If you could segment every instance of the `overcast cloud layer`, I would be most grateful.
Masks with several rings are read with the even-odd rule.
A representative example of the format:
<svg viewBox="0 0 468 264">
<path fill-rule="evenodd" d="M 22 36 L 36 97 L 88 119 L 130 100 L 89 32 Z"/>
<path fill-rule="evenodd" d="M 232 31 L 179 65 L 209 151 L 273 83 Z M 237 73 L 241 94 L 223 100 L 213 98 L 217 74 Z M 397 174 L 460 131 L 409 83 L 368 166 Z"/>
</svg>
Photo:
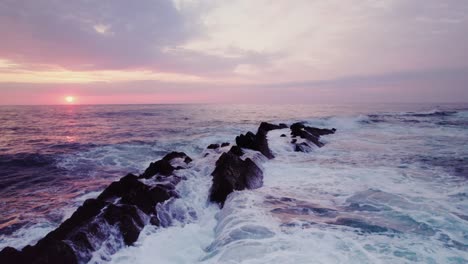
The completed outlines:
<svg viewBox="0 0 468 264">
<path fill-rule="evenodd" d="M 65 94 L 74 94 L 84 103 L 158 103 L 199 102 L 266 103 L 270 102 L 301 103 L 361 101 L 366 102 L 459 102 L 468 101 L 468 0 L 298 0 L 294 1 L 250 0 L 211 1 L 207 0 L 146 0 L 136 1 L 114 0 L 2 0 L 0 7 L 0 104 L 38 104 L 59 103 Z"/>
</svg>

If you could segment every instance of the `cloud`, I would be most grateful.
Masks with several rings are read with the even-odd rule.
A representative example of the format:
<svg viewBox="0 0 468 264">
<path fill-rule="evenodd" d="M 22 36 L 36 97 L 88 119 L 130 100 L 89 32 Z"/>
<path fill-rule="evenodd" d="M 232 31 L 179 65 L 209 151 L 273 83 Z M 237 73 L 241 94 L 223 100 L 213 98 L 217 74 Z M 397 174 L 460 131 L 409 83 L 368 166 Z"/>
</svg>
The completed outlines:
<svg viewBox="0 0 468 264">
<path fill-rule="evenodd" d="M 440 97 L 468 100 L 466 92 L 462 92 L 465 72 L 468 67 L 468 1 L 452 0 L 298 0 L 292 1 L 252 0 L 142 0 L 137 2 L 122 0 L 82 0 L 70 1 L 48 0 L 0 0 L 0 94 L 5 94 L 6 87 L 30 91 L 27 85 L 37 87 L 30 92 L 52 93 L 51 87 L 75 88 L 92 96 L 99 92 L 111 94 L 116 90 L 126 94 L 163 93 L 163 88 L 174 91 L 174 101 L 184 93 L 193 96 L 192 90 L 207 94 L 196 97 L 201 101 L 216 101 L 213 96 L 231 94 L 233 101 L 245 99 L 245 94 L 259 95 L 247 100 L 277 102 L 286 98 L 292 102 L 309 100 L 313 96 L 335 100 L 336 91 L 351 97 L 364 93 L 375 100 L 391 96 L 405 98 L 403 90 L 428 91 L 435 101 Z M 32 83 L 42 83 L 39 87 Z M 411 98 L 418 99 L 414 93 Z"/>
<path fill-rule="evenodd" d="M 60 67 L 70 70 L 99 70 L 146 69 L 154 71 L 207 74 L 235 68 L 237 63 L 248 60 L 246 56 L 234 59 L 226 59 L 177 48 L 182 44 L 201 33 L 202 29 L 196 18 L 182 13 L 175 7 L 173 2 L 168 0 L 144 0 L 136 2 L 121 0 L 111 0 L 89 1 L 22 0 L 18 1 L 1 1 L 0 6 L 0 35 L 3 36 L 0 45 L 0 58 L 7 59 L 25 65 L 38 65 Z"/>
</svg>

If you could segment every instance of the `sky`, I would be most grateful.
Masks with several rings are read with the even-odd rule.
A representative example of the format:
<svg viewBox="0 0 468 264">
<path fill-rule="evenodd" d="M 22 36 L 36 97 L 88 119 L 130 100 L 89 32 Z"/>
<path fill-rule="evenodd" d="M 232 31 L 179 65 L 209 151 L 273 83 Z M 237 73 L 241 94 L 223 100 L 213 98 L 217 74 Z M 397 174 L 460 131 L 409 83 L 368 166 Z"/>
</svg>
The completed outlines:
<svg viewBox="0 0 468 264">
<path fill-rule="evenodd" d="M 440 102 L 468 102 L 468 0 L 141 0 L 137 1 L 119 0 L 0 0 L 0 104 L 63 104 L 67 96 L 73 96 L 77 104 L 173 103 L 297 103 Z"/>
</svg>

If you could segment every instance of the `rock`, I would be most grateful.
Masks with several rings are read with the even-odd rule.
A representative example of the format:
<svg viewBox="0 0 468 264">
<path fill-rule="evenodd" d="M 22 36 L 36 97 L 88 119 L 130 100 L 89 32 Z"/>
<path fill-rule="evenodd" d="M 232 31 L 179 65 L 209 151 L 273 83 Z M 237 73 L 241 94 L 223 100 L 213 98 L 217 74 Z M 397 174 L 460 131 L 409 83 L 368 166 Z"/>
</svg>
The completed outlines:
<svg viewBox="0 0 468 264">
<path fill-rule="evenodd" d="M 293 144 L 297 142 L 297 139 L 292 139 L 291 142 L 291 144 Z"/>
<path fill-rule="evenodd" d="M 259 127 L 256 135 L 249 131 L 246 135 L 241 134 L 240 136 L 236 137 L 236 143 L 239 147 L 244 148 L 255 150 L 261 152 L 265 156 L 270 159 L 275 158 L 268 146 L 267 135 L 268 132 L 275 129 L 280 129 L 288 127 L 284 123 L 283 126 L 279 125 L 269 124 L 271 123 L 262 122 Z"/>
<path fill-rule="evenodd" d="M 175 168 L 172 166 L 168 160 L 163 159 L 161 160 L 160 160 L 150 164 L 150 165 L 141 176 L 139 177 L 148 179 L 152 177 L 157 174 L 162 174 L 160 175 L 168 176 L 172 174 Z"/>
<path fill-rule="evenodd" d="M 0 263 L 16 263 L 21 264 L 26 263 L 23 256 L 20 251 L 16 250 L 15 248 L 9 247 L 5 247 L 4 249 L 0 251 Z"/>
<path fill-rule="evenodd" d="M 277 125 L 265 122 L 262 122 L 259 127 L 258 129 L 259 131 L 262 130 L 266 132 L 277 129 L 283 129 L 288 127 L 287 125 L 283 124 Z"/>
<path fill-rule="evenodd" d="M 235 140 L 238 147 L 244 148 L 256 150 L 256 148 L 257 148 L 255 143 L 256 137 L 256 135 L 249 131 L 245 135 L 241 134 L 240 136 L 237 136 Z"/>
<path fill-rule="evenodd" d="M 185 163 L 187 164 L 193 161 L 190 157 L 187 156 L 184 160 Z"/>
<path fill-rule="evenodd" d="M 117 181 L 112 183 L 95 199 L 88 199 L 65 221 L 56 229 L 49 233 L 34 246 L 26 246 L 23 250 L 19 251 L 12 248 L 6 248 L 0 252 L 0 263 L 39 264 L 72 263 L 87 263 L 92 257 L 93 252 L 100 249 L 105 241 L 113 238 L 115 230 L 120 234 L 125 245 L 132 245 L 137 239 L 144 225 L 148 223 L 159 225 L 156 209 L 156 205 L 169 199 L 179 197 L 175 190 L 175 185 L 182 180 L 179 176 L 164 176 L 165 183 L 152 187 L 140 181 L 138 176 L 129 174 Z M 168 163 L 175 158 L 189 158 L 184 153 L 172 152 L 167 155 L 161 160 L 151 164 L 143 176 L 150 177 L 154 174 L 160 174 L 155 178 L 162 177 L 174 168 Z"/>
<path fill-rule="evenodd" d="M 88 199 L 73 213 L 71 217 L 61 224 L 58 228 L 51 232 L 43 239 L 40 242 L 43 240 L 63 240 L 74 230 L 79 227 L 84 225 L 96 217 L 101 211 L 108 203 L 104 201 L 97 199 Z"/>
<path fill-rule="evenodd" d="M 211 144 L 206 148 L 209 149 L 216 149 L 220 147 L 220 145 L 218 144 Z"/>
<path fill-rule="evenodd" d="M 310 145 L 305 142 L 303 142 L 299 144 L 295 144 L 295 151 L 298 152 L 309 152 L 311 148 Z"/>
<path fill-rule="evenodd" d="M 291 134 L 294 138 L 294 136 L 298 136 L 300 137 L 308 140 L 315 144 L 316 146 L 321 147 L 324 145 L 323 143 L 319 141 L 319 136 L 313 134 L 307 131 L 312 129 L 311 127 L 307 127 L 301 123 L 293 123 L 295 124 L 291 125 Z"/>
<path fill-rule="evenodd" d="M 225 147 L 230 145 L 230 143 L 226 142 L 225 142 L 221 144 L 221 147 Z"/>
<path fill-rule="evenodd" d="M 286 135 L 285 134 L 281 134 L 280 137 L 286 137 Z"/>
<path fill-rule="evenodd" d="M 172 153 L 168 153 L 167 155 L 162 158 L 164 159 L 162 160 L 171 161 L 176 158 L 186 158 L 184 159 L 188 158 L 190 159 L 190 157 L 189 157 L 183 152 L 170 152 Z"/>
<path fill-rule="evenodd" d="M 132 205 L 118 205 L 111 204 L 103 211 L 103 218 L 111 225 L 118 227 L 126 245 L 131 245 L 137 240 L 141 230 L 144 226 L 144 222 L 141 218 L 138 211 L 137 207 Z"/>
<path fill-rule="evenodd" d="M 228 152 L 222 154 L 216 163 L 216 167 L 212 174 L 213 178 L 213 184 L 210 191 L 210 201 L 219 203 L 219 204 L 223 205 L 228 195 L 235 190 L 253 189 L 261 187 L 263 184 L 263 173 L 259 167 L 250 159 L 243 160 L 233 153 Z"/>
<path fill-rule="evenodd" d="M 171 198 L 178 198 L 179 196 L 175 191 L 175 186 L 171 185 L 165 185 L 159 184 L 150 190 L 151 199 L 155 204 L 165 202 L 165 201 L 170 199 Z"/>
<path fill-rule="evenodd" d="M 239 156 L 239 157 L 243 155 L 244 153 L 240 147 L 236 146 L 232 146 L 230 150 L 229 149 L 229 153 L 235 154 L 235 155 Z"/>
</svg>

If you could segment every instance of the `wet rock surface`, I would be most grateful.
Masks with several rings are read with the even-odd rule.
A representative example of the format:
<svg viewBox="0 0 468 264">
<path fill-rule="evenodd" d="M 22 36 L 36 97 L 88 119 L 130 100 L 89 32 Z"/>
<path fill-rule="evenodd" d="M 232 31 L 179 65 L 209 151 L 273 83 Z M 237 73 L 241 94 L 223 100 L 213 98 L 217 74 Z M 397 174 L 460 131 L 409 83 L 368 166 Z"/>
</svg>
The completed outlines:
<svg viewBox="0 0 468 264">
<path fill-rule="evenodd" d="M 261 187 L 263 183 L 263 171 L 249 158 L 243 160 L 238 156 L 232 153 L 228 152 L 227 153 L 223 153 L 216 163 L 216 167 L 212 174 L 213 178 L 213 183 L 210 192 L 210 201 L 223 205 L 228 195 L 235 190 L 253 189 Z"/>
<path fill-rule="evenodd" d="M 159 225 L 159 221 L 157 216 L 156 205 L 179 196 L 175 190 L 175 185 L 182 179 L 170 174 L 175 170 L 171 163 L 174 159 L 183 159 L 187 163 L 192 161 L 185 153 L 177 152 L 171 152 L 162 159 L 151 164 L 149 168 L 139 177 L 129 174 L 117 181 L 112 183 L 95 199 L 88 199 L 74 212 L 72 216 L 61 224 L 58 228 L 51 232 L 33 246 L 27 246 L 21 251 L 8 247 L 0 251 L 0 263 L 37 264 L 86 263 L 91 259 L 93 252 L 104 246 L 104 243 L 117 233 L 125 245 L 132 245 L 137 239 L 143 227 L 147 224 Z M 140 179 L 152 179 L 159 180 L 168 180 L 163 184 L 157 184 L 153 186 L 143 183 Z"/>
</svg>

